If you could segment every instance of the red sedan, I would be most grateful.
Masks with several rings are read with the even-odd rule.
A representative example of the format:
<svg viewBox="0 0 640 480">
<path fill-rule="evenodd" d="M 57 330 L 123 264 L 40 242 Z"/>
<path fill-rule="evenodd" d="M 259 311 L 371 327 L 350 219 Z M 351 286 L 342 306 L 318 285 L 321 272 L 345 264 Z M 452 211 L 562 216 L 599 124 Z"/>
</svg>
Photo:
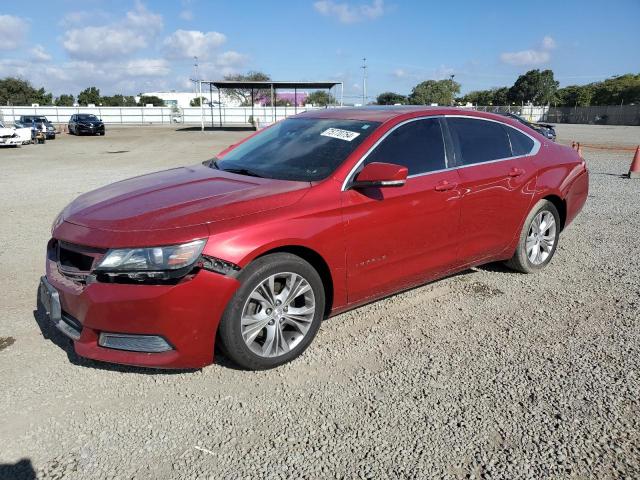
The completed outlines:
<svg viewBox="0 0 640 480">
<path fill-rule="evenodd" d="M 250 369 L 271 368 L 294 359 L 308 347 L 324 318 L 394 293 L 488 262 L 504 261 L 513 269 L 528 273 L 539 271 L 552 260 L 561 232 L 582 209 L 588 193 L 588 172 L 584 161 L 573 149 L 553 143 L 517 121 L 496 115 L 439 106 L 314 110 L 283 121 L 244 140 L 202 165 L 183 167 L 129 179 L 82 195 L 64 209 L 55 221 L 48 247 L 46 276 L 41 279 L 40 298 L 50 318 L 61 331 L 72 338 L 78 355 L 108 362 L 163 368 L 201 367 L 213 362 L 216 341 L 238 365 Z"/>
</svg>

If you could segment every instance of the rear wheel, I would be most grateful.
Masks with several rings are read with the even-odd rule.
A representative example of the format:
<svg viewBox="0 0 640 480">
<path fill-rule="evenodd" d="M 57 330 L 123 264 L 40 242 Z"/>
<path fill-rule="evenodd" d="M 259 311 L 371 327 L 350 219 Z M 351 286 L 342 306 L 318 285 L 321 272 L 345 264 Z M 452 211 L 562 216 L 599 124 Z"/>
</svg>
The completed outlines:
<svg viewBox="0 0 640 480">
<path fill-rule="evenodd" d="M 505 263 L 508 267 L 524 273 L 532 273 L 542 269 L 550 262 L 557 248 L 560 231 L 560 217 L 555 205 L 549 201 L 543 199 L 536 204 L 527 217 L 524 224 L 514 256 Z"/>
<path fill-rule="evenodd" d="M 299 356 L 309 345 L 318 331 L 324 312 L 325 298 L 323 284 L 317 272 L 309 263 L 297 256 L 286 253 L 278 253 L 263 256 L 251 264 L 242 272 L 240 280 L 242 284 L 228 305 L 221 321 L 218 336 L 224 351 L 233 361 L 244 368 L 255 370 L 269 369 L 288 362 Z"/>
</svg>

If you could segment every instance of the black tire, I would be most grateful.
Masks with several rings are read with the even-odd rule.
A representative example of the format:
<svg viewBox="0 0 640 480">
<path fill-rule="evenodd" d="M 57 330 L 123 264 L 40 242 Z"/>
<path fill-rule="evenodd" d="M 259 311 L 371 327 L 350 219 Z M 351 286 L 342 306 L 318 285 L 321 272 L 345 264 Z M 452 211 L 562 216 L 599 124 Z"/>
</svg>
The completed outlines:
<svg viewBox="0 0 640 480">
<path fill-rule="evenodd" d="M 287 253 L 274 253 L 259 258 L 246 267 L 241 273 L 239 278 L 241 285 L 227 306 L 220 323 L 217 337 L 225 354 L 240 367 L 251 370 L 263 370 L 273 368 L 291 361 L 303 353 L 312 341 L 318 330 L 324 315 L 325 295 L 322 281 L 318 273 L 308 262 L 297 256 Z M 272 357 L 261 356 L 253 352 L 242 337 L 241 326 L 242 313 L 249 296 L 257 286 L 272 275 L 284 272 L 291 272 L 301 276 L 308 282 L 315 298 L 315 308 L 314 315 L 308 330 L 300 342 L 287 353 Z"/>
<path fill-rule="evenodd" d="M 506 266 L 513 270 L 528 274 L 537 272 L 547 266 L 553 257 L 557 248 L 558 244 L 561 227 L 560 217 L 557 209 L 554 204 L 547 200 L 543 199 L 536 203 L 525 220 L 518 242 L 516 250 L 512 258 L 505 262 Z M 533 263 L 528 257 L 526 249 L 526 243 L 532 227 L 532 222 L 540 213 L 546 211 L 551 213 L 555 221 L 555 231 L 554 242 L 548 255 L 545 260 L 537 264 Z"/>
</svg>

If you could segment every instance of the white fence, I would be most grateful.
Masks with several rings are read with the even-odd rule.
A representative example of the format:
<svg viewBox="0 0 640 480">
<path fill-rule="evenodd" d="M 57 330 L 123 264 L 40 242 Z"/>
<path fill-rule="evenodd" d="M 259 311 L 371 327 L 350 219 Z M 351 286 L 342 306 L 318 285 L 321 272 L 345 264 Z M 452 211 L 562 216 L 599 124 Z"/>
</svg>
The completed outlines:
<svg viewBox="0 0 640 480">
<path fill-rule="evenodd" d="M 531 122 L 546 121 L 550 106 L 519 105 L 491 106 L 478 106 L 466 107 L 467 108 L 472 108 L 476 110 L 495 113 L 513 113 L 518 115 Z"/>
<path fill-rule="evenodd" d="M 251 115 L 257 121 L 264 123 L 270 123 L 304 111 L 314 107 L 263 107 L 231 107 L 222 107 L 219 112 L 217 106 L 210 107 L 207 105 L 202 108 L 194 107 L 175 109 L 168 107 L 66 107 L 44 106 L 37 107 L 15 106 L 0 107 L 0 117 L 7 125 L 11 125 L 23 115 L 42 115 L 55 124 L 67 124 L 71 115 L 78 113 L 93 114 L 100 118 L 107 124 L 187 124 L 199 125 L 203 122 L 205 127 L 234 126 L 247 126 L 251 124 Z"/>
</svg>

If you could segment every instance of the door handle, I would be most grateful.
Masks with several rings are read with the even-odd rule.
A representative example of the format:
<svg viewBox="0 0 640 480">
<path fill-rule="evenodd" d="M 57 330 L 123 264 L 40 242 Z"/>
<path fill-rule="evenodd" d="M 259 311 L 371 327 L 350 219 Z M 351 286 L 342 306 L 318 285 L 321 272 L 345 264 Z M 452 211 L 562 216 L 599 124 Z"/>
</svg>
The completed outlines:
<svg viewBox="0 0 640 480">
<path fill-rule="evenodd" d="M 446 180 L 444 180 L 435 185 L 435 190 L 441 192 L 451 190 L 457 187 L 457 183 L 453 182 L 450 182 Z"/>
<path fill-rule="evenodd" d="M 508 175 L 511 177 L 517 177 L 524 174 L 525 172 L 525 170 L 520 168 L 515 168 L 515 167 L 510 170 Z"/>
</svg>

